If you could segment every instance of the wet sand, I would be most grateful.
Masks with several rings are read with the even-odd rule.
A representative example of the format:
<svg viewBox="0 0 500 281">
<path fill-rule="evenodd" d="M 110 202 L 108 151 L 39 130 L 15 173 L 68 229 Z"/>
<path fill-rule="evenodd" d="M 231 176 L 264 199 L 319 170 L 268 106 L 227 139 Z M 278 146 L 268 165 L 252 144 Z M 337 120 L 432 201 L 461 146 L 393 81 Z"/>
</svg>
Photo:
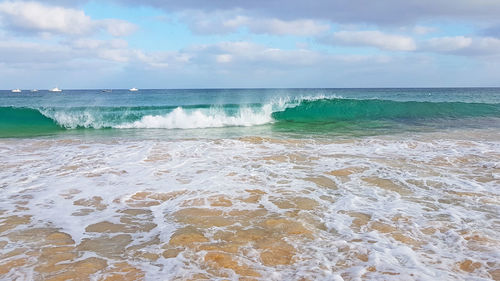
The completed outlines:
<svg viewBox="0 0 500 281">
<path fill-rule="evenodd" d="M 500 280 L 500 165 L 500 142 L 482 138 L 454 138 L 425 135 L 418 138 L 371 138 L 333 141 L 289 140 L 250 137 L 237 139 L 164 141 L 124 141 L 67 139 L 57 140 L 0 140 L 0 279 L 19 280 L 272 280 Z"/>
</svg>

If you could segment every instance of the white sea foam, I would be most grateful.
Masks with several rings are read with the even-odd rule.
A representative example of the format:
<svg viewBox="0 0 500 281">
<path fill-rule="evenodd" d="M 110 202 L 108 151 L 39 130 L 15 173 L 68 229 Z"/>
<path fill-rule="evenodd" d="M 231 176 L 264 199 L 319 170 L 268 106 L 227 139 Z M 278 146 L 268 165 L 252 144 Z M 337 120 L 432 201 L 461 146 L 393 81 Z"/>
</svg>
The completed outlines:
<svg viewBox="0 0 500 281">
<path fill-rule="evenodd" d="M 284 97 L 276 98 L 259 108 L 253 108 L 242 105 L 238 110 L 236 114 L 229 114 L 220 107 L 215 106 L 208 109 L 187 110 L 182 107 L 178 107 L 171 112 L 164 115 L 149 115 L 142 117 L 139 121 L 112 126 L 115 128 L 148 128 L 171 129 L 217 128 L 218 127 L 243 126 L 253 126 L 267 124 L 273 122 L 272 113 L 297 106 L 303 101 L 340 98 L 336 96 L 315 95 L 317 96 L 306 96 L 294 98 Z"/>
<path fill-rule="evenodd" d="M 271 105 L 267 105 L 257 110 L 249 108 L 241 108 L 235 116 L 230 116 L 221 109 L 212 109 L 205 111 L 199 109 L 191 112 L 188 112 L 181 107 L 178 107 L 171 112 L 163 116 L 159 115 L 154 116 L 150 115 L 142 117 L 141 120 L 129 123 L 113 126 L 116 128 L 151 128 L 174 129 L 212 128 L 216 127 L 239 126 L 249 126 L 260 125 L 272 122 L 271 112 L 272 114 Z"/>
<path fill-rule="evenodd" d="M 271 276 L 277 280 L 321 279 L 326 280 L 342 280 L 342 275 L 356 280 L 368 273 L 366 279 L 391 280 L 488 280 L 492 264 L 498 261 L 498 219 L 500 143 L 495 132 L 481 131 L 473 132 L 459 131 L 411 136 L 390 136 L 338 141 L 294 140 L 249 138 L 245 139 L 136 140 L 42 139 L 0 140 L 0 181 L 3 216 L 16 215 L 32 215 L 31 225 L 21 225 L 0 237 L 0 241 L 6 241 L 9 233 L 29 228 L 51 226 L 70 234 L 77 244 L 86 239 L 117 234 L 90 232 L 87 226 L 104 221 L 120 224 L 124 209 L 129 208 L 138 192 L 165 193 L 182 191 L 181 195 L 135 208 L 151 211 L 151 217 L 144 215 L 140 219 L 158 224 L 152 230 L 131 233 L 133 246 L 159 238 L 157 243 L 140 249 L 160 255 L 174 232 L 185 225 L 174 219 L 174 213 L 196 203 L 196 208 L 210 208 L 227 212 L 265 210 L 262 217 L 294 219 L 315 232 L 312 239 L 292 234 L 282 239 L 296 248 L 294 263 L 287 265 L 273 266 L 263 263 L 254 244 L 245 245 L 236 256 L 261 274 L 261 279 Z M 175 258 L 160 258 L 154 262 L 128 256 L 106 257 L 91 253 L 107 260 L 109 264 L 123 259 L 145 271 L 147 280 L 190 278 L 195 273 L 204 273 L 216 280 L 203 261 L 204 251 L 196 252 L 187 248 Z M 370 220 L 390 224 L 401 237 L 373 229 L 362 223 L 356 229 L 352 212 L 370 215 Z M 277 202 L 298 197 L 312 199 L 318 203 L 314 208 L 297 208 L 292 206 L 279 206 Z M 211 243 L 221 243 L 213 236 L 220 231 L 231 232 L 234 225 L 221 224 L 202 230 Z M 467 259 L 480 263 L 481 267 L 470 273 L 459 269 L 458 263 Z M 221 196 L 232 199 L 232 205 L 212 207 L 206 198 Z M 258 201 L 241 201 L 249 189 L 264 193 Z M 335 183 L 335 187 L 321 187 L 307 178 L 323 177 Z M 102 207 L 78 205 L 74 202 L 100 197 Z M 17 247 L 30 247 L 29 243 L 9 243 L 0 253 L 5 254 Z M 372 178 L 385 179 L 403 188 L 399 191 L 389 183 L 385 188 Z M 34 266 L 17 269 L 15 274 L 30 276 Z M 338 176 L 331 172 L 348 168 L 353 172 Z M 262 228 L 253 221 L 240 221 L 254 228 Z M 353 254 L 367 255 L 360 262 Z M 238 275 L 230 271 L 229 278 L 237 280 Z M 483 240 L 474 244 L 475 235 Z M 19 208 L 19 200 L 28 202 Z M 435 232 L 425 232 L 430 226 Z"/>
<path fill-rule="evenodd" d="M 288 97 L 283 97 L 275 98 L 259 107 L 252 107 L 243 105 L 233 113 L 229 113 L 224 110 L 222 105 L 215 105 L 209 108 L 189 109 L 180 106 L 165 114 L 159 115 L 145 115 L 139 120 L 132 122 L 126 122 L 127 117 L 130 113 L 125 107 L 122 112 L 113 112 L 108 114 L 97 107 L 79 108 L 42 108 L 38 109 L 43 115 L 54 120 L 58 124 L 63 127 L 69 129 L 74 129 L 79 127 L 99 129 L 104 128 L 111 128 L 126 129 L 130 128 L 159 129 L 183 129 L 206 128 L 228 127 L 237 126 L 253 126 L 267 124 L 273 122 L 272 113 L 297 106 L 303 101 L 310 101 L 341 98 L 337 96 L 315 95 L 316 96 Z"/>
<path fill-rule="evenodd" d="M 97 110 L 90 108 L 79 110 L 71 110 L 71 108 L 67 109 L 62 108 L 58 109 L 52 108 L 43 108 L 38 110 L 45 116 L 53 120 L 58 124 L 63 127 L 69 129 L 74 129 L 78 127 L 99 129 L 105 127 L 110 126 L 103 117 Z"/>
<path fill-rule="evenodd" d="M 133 208 L 151 212 L 138 217 L 143 221 L 157 224 L 152 230 L 130 233 L 132 241 L 128 247 L 150 241 L 159 241 L 140 249 L 161 256 L 154 262 L 129 256 L 109 257 L 83 250 L 84 254 L 98 256 L 107 260 L 109 265 L 124 260 L 145 271 L 147 280 L 190 278 L 195 273 L 203 273 L 214 279 L 218 279 L 204 262 L 205 251 L 195 251 L 187 248 L 175 258 L 162 257 L 162 246 L 167 245 L 173 234 L 186 225 L 174 219 L 175 212 L 191 207 L 213 209 L 228 213 L 232 211 L 263 211 L 259 217 L 229 225 L 219 224 L 200 230 L 215 245 L 221 242 L 214 236 L 219 232 L 232 232 L 238 223 L 248 224 L 247 228 L 262 229 L 262 219 L 284 218 L 298 222 L 313 233 L 312 238 L 292 234 L 276 240 L 288 243 L 296 249 L 293 263 L 279 266 L 266 265 L 260 258 L 260 251 L 251 243 L 242 246 L 236 254 L 237 258 L 261 274 L 263 280 L 269 276 L 277 280 L 319 279 L 323 280 L 364 279 L 391 280 L 488 280 L 499 259 L 498 221 L 500 193 L 499 188 L 500 145 L 497 132 L 488 130 L 452 130 L 444 132 L 334 140 L 243 138 L 239 139 L 140 140 L 134 139 L 0 139 L 0 216 L 33 216 L 30 223 L 1 233 L 0 241 L 9 242 L 0 251 L 0 255 L 10 253 L 13 249 L 34 247 L 29 243 L 14 242 L 10 238 L 15 232 L 34 228 L 53 227 L 70 234 L 77 244 L 87 239 L 112 236 L 119 233 L 101 233 L 89 231 L 87 226 L 105 221 L 117 224 L 123 223 L 123 210 Z M 232 117 L 216 110 L 210 114 L 189 112 L 179 109 L 152 122 L 148 126 L 230 126 L 245 126 L 249 122 L 271 122 L 264 117 L 275 109 L 264 108 L 259 111 L 244 111 Z M 161 200 L 145 199 L 148 204 L 135 206 L 138 191 L 156 194 L 180 192 L 178 196 Z M 3 277 L 32 279 L 37 264 L 29 264 Z M 231 205 L 212 206 L 208 200 L 213 195 L 231 199 Z M 482 265 L 472 272 L 460 270 L 459 262 L 470 260 Z M 292 200 L 298 197 L 314 200 L 318 205 L 300 208 Z M 373 222 L 381 222 L 394 227 L 388 232 L 368 226 Z M 256 201 L 245 200 L 249 190 L 256 190 L 263 195 Z M 327 179 L 335 184 L 326 187 L 314 182 L 311 178 Z M 291 105 L 291 100 L 272 103 L 275 107 Z M 239 275 L 230 271 L 229 279 L 237 279 Z M 369 224 L 362 221 L 363 216 L 369 216 Z M 219 116 L 216 122 L 208 116 Z M 100 199 L 92 203 L 84 203 L 96 198 Z M 280 200 L 290 205 L 279 205 Z M 276 233 L 283 230 L 279 224 Z"/>
</svg>

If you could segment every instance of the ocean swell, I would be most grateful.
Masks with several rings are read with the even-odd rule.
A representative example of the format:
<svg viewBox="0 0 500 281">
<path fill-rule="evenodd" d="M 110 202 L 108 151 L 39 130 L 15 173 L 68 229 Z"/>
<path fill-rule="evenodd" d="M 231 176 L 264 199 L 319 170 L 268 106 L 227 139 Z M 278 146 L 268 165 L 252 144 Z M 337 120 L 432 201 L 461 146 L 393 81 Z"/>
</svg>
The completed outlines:
<svg viewBox="0 0 500 281">
<path fill-rule="evenodd" d="M 471 103 L 457 102 L 421 102 L 411 101 L 403 102 L 386 100 L 370 99 L 361 100 L 355 99 L 346 99 L 338 98 L 336 99 L 304 100 L 297 106 L 287 108 L 283 111 L 273 112 L 272 117 L 277 121 L 306 122 L 325 122 L 346 121 L 369 120 L 422 119 L 451 118 L 482 117 L 500 117 L 500 104 Z"/>
<path fill-rule="evenodd" d="M 336 97 L 315 97 L 296 99 L 282 99 L 264 104 L 246 104 L 169 106 L 111 107 L 74 107 L 28 108 L 0 107 L 0 130 L 3 136 L 14 130 L 21 131 L 53 131 L 65 129 L 87 128 L 98 129 L 108 128 L 123 129 L 135 128 L 140 129 L 156 128 L 161 129 L 185 129 L 227 127 L 236 126 L 252 126 L 275 123 L 287 124 L 296 123 L 313 123 L 358 122 L 384 120 L 392 120 L 397 121 L 453 119 L 476 117 L 500 117 L 500 104 L 452 102 L 425 102 L 409 101 L 403 102 L 373 99 L 348 99 Z"/>
</svg>

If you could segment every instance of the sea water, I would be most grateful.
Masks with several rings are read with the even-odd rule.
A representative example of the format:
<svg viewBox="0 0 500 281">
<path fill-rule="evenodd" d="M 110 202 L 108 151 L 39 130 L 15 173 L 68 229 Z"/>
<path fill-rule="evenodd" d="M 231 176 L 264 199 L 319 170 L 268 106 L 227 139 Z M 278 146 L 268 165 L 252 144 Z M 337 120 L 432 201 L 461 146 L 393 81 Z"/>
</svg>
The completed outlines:
<svg viewBox="0 0 500 281">
<path fill-rule="evenodd" d="M 500 280 L 500 88 L 443 89 L 261 89 L 112 91 L 86 90 L 68 90 L 61 93 L 0 91 L 0 280 L 61 280 L 78 278 L 96 280 L 474 280 Z"/>
</svg>

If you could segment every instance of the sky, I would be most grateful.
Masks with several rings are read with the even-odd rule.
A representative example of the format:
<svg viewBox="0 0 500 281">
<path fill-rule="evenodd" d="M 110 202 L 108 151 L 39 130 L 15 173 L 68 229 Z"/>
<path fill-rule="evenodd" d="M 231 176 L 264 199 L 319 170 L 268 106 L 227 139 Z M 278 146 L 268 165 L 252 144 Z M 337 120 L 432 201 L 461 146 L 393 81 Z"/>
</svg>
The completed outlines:
<svg viewBox="0 0 500 281">
<path fill-rule="evenodd" d="M 0 89 L 45 89 L 57 86 L 64 89 L 110 88 L 315 88 L 365 87 L 500 87 L 500 0 L 494 0 L 280 0 L 98 0 L 0 1 Z"/>
</svg>

